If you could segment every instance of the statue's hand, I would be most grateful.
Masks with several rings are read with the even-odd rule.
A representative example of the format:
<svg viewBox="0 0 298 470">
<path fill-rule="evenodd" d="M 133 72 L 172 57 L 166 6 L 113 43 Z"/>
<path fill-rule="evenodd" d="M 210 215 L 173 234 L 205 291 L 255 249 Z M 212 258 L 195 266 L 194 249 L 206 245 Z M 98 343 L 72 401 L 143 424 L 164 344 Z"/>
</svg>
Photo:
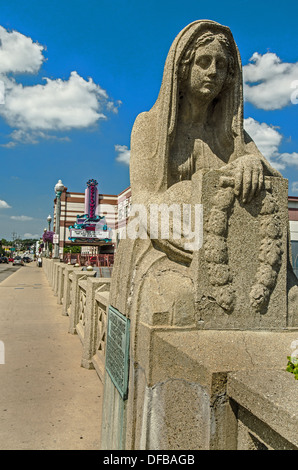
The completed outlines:
<svg viewBox="0 0 298 470">
<path fill-rule="evenodd" d="M 235 181 L 234 188 L 235 195 L 241 198 L 244 203 L 250 202 L 255 195 L 257 195 L 263 186 L 264 180 L 264 170 L 262 162 L 259 157 L 252 155 L 244 155 L 246 156 L 240 157 L 231 163 L 223 167 L 222 170 L 226 173 L 234 177 Z"/>
</svg>

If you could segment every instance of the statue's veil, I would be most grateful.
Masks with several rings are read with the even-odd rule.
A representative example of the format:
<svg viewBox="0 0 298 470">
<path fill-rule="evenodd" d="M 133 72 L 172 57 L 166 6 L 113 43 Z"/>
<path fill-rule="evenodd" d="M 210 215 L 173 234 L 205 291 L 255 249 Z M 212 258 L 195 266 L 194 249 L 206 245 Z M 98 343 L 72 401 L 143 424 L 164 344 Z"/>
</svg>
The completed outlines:
<svg viewBox="0 0 298 470">
<path fill-rule="evenodd" d="M 245 154 L 244 146 L 243 117 L 242 65 L 239 52 L 229 28 L 208 20 L 200 20 L 192 23 L 183 29 L 175 39 L 169 51 L 165 64 L 162 83 L 156 103 L 148 114 L 153 113 L 157 118 L 156 132 L 157 130 L 155 153 L 160 164 L 160 180 L 156 189 L 161 190 L 168 187 L 168 168 L 170 164 L 170 148 L 175 136 L 178 110 L 179 90 L 179 67 L 186 52 L 196 38 L 208 31 L 218 34 L 224 34 L 228 40 L 230 51 L 234 60 L 234 78 L 231 86 L 223 91 L 215 107 L 211 118 L 216 126 L 217 131 L 216 135 L 219 145 L 233 145 L 233 154 Z"/>
</svg>

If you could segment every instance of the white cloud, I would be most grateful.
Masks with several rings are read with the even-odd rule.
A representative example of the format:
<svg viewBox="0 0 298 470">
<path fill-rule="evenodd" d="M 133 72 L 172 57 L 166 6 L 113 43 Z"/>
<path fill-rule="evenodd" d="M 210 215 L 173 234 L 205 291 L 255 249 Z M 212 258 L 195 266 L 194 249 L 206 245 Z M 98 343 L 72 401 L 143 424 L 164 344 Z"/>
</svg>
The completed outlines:
<svg viewBox="0 0 298 470">
<path fill-rule="evenodd" d="M 1 144 L 1 147 L 8 148 L 12 148 L 16 146 L 17 144 L 15 142 L 11 141 L 11 142 L 6 143 L 8 144 Z"/>
<path fill-rule="evenodd" d="M 38 142 L 38 141 L 34 136 L 32 133 L 29 133 L 23 130 L 19 129 L 20 130 L 14 130 L 10 135 L 10 137 L 16 142 L 11 142 L 15 144 L 17 142 L 21 143 L 25 143 L 34 144 Z"/>
<path fill-rule="evenodd" d="M 130 151 L 127 146 L 123 145 L 115 145 L 115 149 L 118 154 L 116 158 L 116 161 L 129 165 L 130 159 Z"/>
<path fill-rule="evenodd" d="M 33 218 L 28 216 L 22 215 L 18 216 L 13 216 L 9 217 L 13 220 L 20 221 L 29 221 L 33 220 Z"/>
<path fill-rule="evenodd" d="M 298 193 L 298 181 L 294 182 L 293 182 L 291 186 L 291 192 L 294 193 Z"/>
<path fill-rule="evenodd" d="M 40 234 L 36 234 L 26 233 L 23 235 L 23 239 L 38 239 L 38 241 L 41 237 Z"/>
<path fill-rule="evenodd" d="M 75 72 L 71 72 L 69 79 L 64 81 L 60 79 L 54 80 L 46 78 L 46 83 L 42 85 L 25 86 L 18 84 L 14 81 L 10 81 L 9 87 L 6 88 L 5 99 L 5 105 L 0 107 L 0 113 L 12 128 L 49 131 L 63 131 L 75 128 L 84 128 L 92 126 L 100 119 L 106 119 L 106 117 L 101 111 L 108 97 L 106 92 L 90 78 L 87 82 Z"/>
<path fill-rule="evenodd" d="M 25 86 L 10 75 L 24 72 L 37 73 L 45 59 L 43 55 L 44 47 L 35 42 L 30 38 L 15 31 L 9 32 L 0 25 L 0 81 L 4 86 L 4 92 L 3 103 L 0 107 L 0 115 L 15 131 L 10 135 L 11 141 L 1 144 L 2 147 L 12 148 L 19 144 L 36 144 L 42 139 L 59 138 L 50 134 L 75 129 L 82 129 L 92 127 L 100 121 L 107 119 L 107 113 L 117 113 L 121 104 L 120 100 L 114 102 L 103 89 L 90 78 L 86 80 L 75 71 L 71 72 L 67 80 L 43 78 L 43 83 L 30 86 Z M 58 140 L 68 140 L 64 136 Z"/>
<path fill-rule="evenodd" d="M 7 209 L 12 207 L 10 206 L 9 206 L 7 202 L 3 200 L 0 200 L 0 209 Z"/>
<path fill-rule="evenodd" d="M 252 118 L 250 117 L 244 120 L 244 128 L 252 138 L 261 152 L 272 164 L 275 168 L 279 170 L 284 167 L 279 166 L 278 163 L 273 161 L 279 154 L 278 150 L 282 140 L 282 135 L 278 132 L 276 128 L 265 123 L 260 123 Z"/>
<path fill-rule="evenodd" d="M 255 52 L 251 58 L 249 64 L 243 67 L 244 87 L 244 96 L 245 100 L 251 103 L 258 108 L 266 110 L 271 110 L 280 109 L 288 105 L 293 101 L 293 97 L 295 90 L 293 92 L 293 84 L 298 76 L 298 62 L 294 63 L 290 63 L 282 62 L 280 58 L 274 53 L 269 52 L 263 55 Z"/>
<path fill-rule="evenodd" d="M 118 113 L 118 110 L 122 103 L 122 101 L 121 100 L 117 100 L 115 103 L 111 101 L 107 102 L 107 110 L 108 110 L 116 114 Z"/>
<path fill-rule="evenodd" d="M 13 148 L 18 144 L 37 144 L 43 139 L 47 140 L 66 141 L 64 142 L 70 141 L 69 137 L 60 137 L 46 133 L 42 131 L 27 131 L 29 130 L 15 129 L 9 136 L 12 140 L 6 144 L 0 144 L 1 147 L 9 148 Z"/>
<path fill-rule="evenodd" d="M 292 152 L 294 153 L 282 153 L 279 155 L 279 159 L 282 164 L 284 164 L 284 167 L 289 166 L 297 167 L 298 169 L 298 153 L 296 152 Z"/>
<path fill-rule="evenodd" d="M 33 42 L 31 38 L 27 37 L 16 31 L 9 32 L 0 25 L 0 73 L 4 74 L 11 73 L 25 73 L 23 72 L 35 73 L 39 70 L 44 60 L 45 60 L 43 54 L 44 47 L 38 44 Z"/>
<path fill-rule="evenodd" d="M 283 137 L 276 127 L 264 123 L 260 123 L 252 118 L 251 117 L 244 120 L 244 125 L 245 129 L 252 138 L 261 152 L 275 169 L 282 170 L 289 166 L 298 167 L 298 153 L 295 152 L 291 153 L 280 153 L 279 147 L 280 147 Z"/>
</svg>

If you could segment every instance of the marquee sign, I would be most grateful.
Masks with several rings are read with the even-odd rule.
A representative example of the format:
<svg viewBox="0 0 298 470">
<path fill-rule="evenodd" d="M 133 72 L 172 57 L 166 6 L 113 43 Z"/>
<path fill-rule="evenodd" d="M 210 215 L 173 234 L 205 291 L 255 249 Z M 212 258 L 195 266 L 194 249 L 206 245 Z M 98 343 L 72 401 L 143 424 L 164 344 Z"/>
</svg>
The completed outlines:
<svg viewBox="0 0 298 470">
<path fill-rule="evenodd" d="M 81 241 L 88 242 L 102 241 L 109 242 L 112 240 L 112 231 L 107 225 L 104 216 L 96 216 L 91 218 L 87 214 L 83 215 L 77 215 L 77 221 L 74 225 L 69 227 L 70 235 L 69 240 L 73 242 Z"/>
<path fill-rule="evenodd" d="M 75 224 L 69 227 L 70 234 L 69 241 L 76 242 L 80 241 L 85 242 L 90 242 L 103 241 L 108 242 L 112 241 L 112 230 L 108 227 L 104 216 L 97 215 L 98 205 L 98 191 L 97 187 L 98 183 L 95 179 L 90 179 L 87 183 L 87 188 L 85 191 L 85 214 L 81 215 L 77 215 L 77 220 Z"/>
<path fill-rule="evenodd" d="M 85 212 L 88 213 L 89 217 L 91 218 L 95 217 L 98 203 L 98 191 L 97 187 L 98 183 L 95 179 L 90 179 L 87 183 L 87 188 L 85 191 Z"/>
</svg>

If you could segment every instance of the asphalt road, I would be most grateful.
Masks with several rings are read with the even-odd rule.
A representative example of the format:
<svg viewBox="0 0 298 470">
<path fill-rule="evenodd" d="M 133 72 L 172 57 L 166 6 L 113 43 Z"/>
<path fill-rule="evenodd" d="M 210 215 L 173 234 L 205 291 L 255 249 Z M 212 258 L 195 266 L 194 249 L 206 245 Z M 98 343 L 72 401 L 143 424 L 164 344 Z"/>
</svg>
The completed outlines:
<svg viewBox="0 0 298 470">
<path fill-rule="evenodd" d="M 0 266 L 0 282 L 1 282 L 12 274 L 20 268 L 20 266 L 12 266 L 12 263 L 7 264 L 5 263 L 1 263 Z"/>
</svg>

